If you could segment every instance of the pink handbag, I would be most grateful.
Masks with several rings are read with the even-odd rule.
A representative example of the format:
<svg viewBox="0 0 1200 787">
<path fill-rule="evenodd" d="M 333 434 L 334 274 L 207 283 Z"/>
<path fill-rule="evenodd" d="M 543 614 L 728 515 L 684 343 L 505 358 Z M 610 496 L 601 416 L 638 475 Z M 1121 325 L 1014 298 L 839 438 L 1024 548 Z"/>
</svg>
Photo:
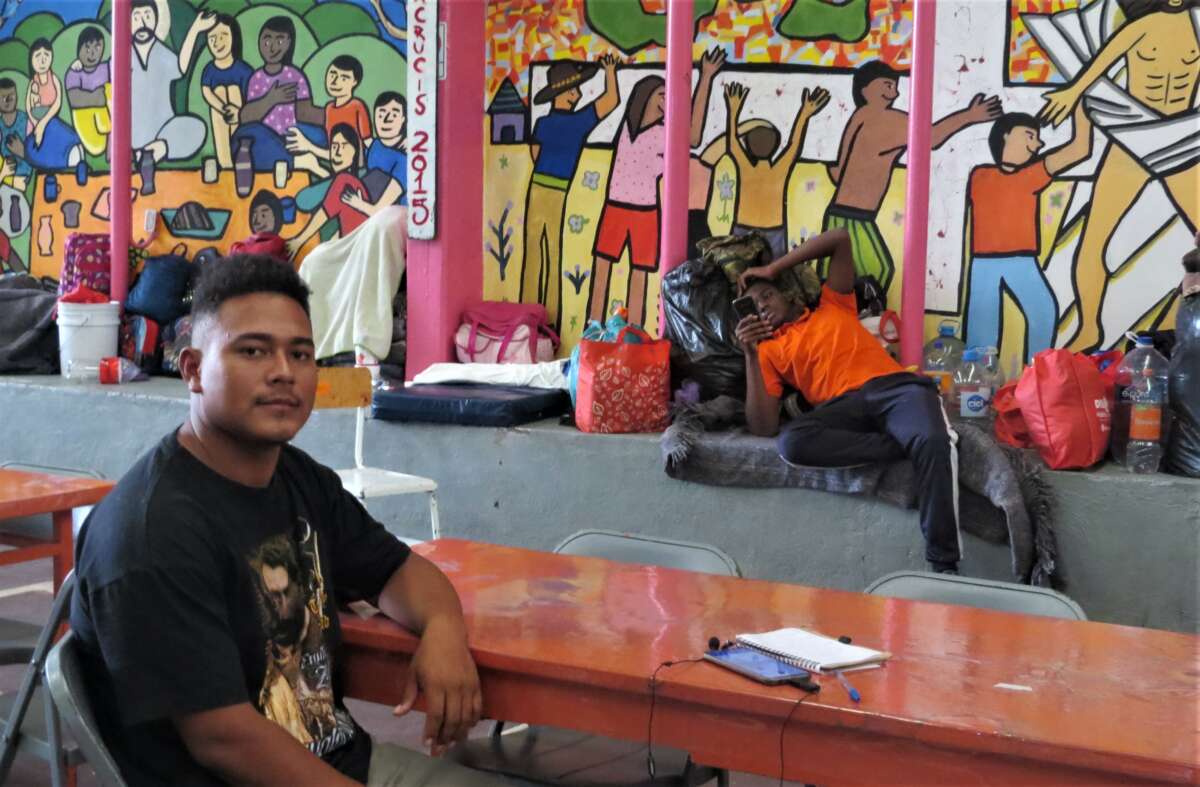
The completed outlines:
<svg viewBox="0 0 1200 787">
<path fill-rule="evenodd" d="M 559 336 L 550 328 L 545 307 L 538 304 L 530 304 L 499 302 L 484 302 L 463 312 L 463 321 L 456 333 L 455 343 L 458 360 L 463 363 L 528 363 L 553 361 L 559 343 Z"/>
<path fill-rule="evenodd" d="M 63 260 L 59 280 L 59 294 L 63 295 L 82 285 L 107 295 L 111 292 L 111 269 L 110 236 L 107 234 L 74 232 L 69 234 L 64 245 Z"/>
</svg>

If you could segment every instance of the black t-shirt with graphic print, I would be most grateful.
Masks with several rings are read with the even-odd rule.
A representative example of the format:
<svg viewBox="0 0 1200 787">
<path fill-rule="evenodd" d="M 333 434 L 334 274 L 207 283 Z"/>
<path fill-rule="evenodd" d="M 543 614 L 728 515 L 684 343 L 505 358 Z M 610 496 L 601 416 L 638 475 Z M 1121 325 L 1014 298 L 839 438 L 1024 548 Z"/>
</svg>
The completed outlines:
<svg viewBox="0 0 1200 787">
<path fill-rule="evenodd" d="M 196 459 L 171 434 L 139 460 L 88 518 L 77 542 L 77 592 L 71 609 L 71 625 L 81 641 L 89 691 L 105 740 L 130 785 L 213 785 L 221 782 L 191 757 L 171 720 L 183 715 L 248 702 L 345 775 L 366 782 L 371 748 L 370 738 L 345 711 L 335 658 L 340 639 L 336 604 L 375 597 L 410 552 L 343 489 L 335 474 L 292 446 L 285 447 L 268 488 L 251 488 L 226 479 Z"/>
</svg>

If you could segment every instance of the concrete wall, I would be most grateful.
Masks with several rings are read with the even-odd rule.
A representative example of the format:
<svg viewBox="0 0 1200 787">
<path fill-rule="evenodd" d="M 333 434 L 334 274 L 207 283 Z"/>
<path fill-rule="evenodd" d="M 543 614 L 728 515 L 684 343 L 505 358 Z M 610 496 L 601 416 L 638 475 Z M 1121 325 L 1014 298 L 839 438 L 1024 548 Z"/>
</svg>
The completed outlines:
<svg viewBox="0 0 1200 787">
<path fill-rule="evenodd" d="M 657 436 L 597 436 L 547 422 L 512 430 L 368 422 L 366 460 L 372 464 L 434 477 L 439 483 L 443 535 L 547 549 L 578 529 L 603 527 L 712 543 L 734 556 L 746 576 L 853 590 L 890 571 L 924 568 L 917 514 L 869 499 L 800 490 L 746 490 L 709 487 L 670 480 L 660 469 Z M 1193 632 L 1197 630 L 1200 481 L 1163 476 L 1135 477 L 1107 466 L 1091 473 L 1049 473 L 1058 495 L 1057 531 L 1065 590 L 1096 620 Z M 186 417 L 183 384 L 165 378 L 118 388 L 65 383 L 55 378 L 0 378 L 0 461 L 24 461 L 92 468 L 114 479 L 138 456 Z M 351 412 L 318 412 L 295 442 L 323 462 L 338 468 L 351 464 L 353 421 Z M 424 502 L 399 498 L 371 503 L 371 511 L 400 536 L 427 538 L 429 531 Z M 1008 549 L 965 535 L 964 574 L 1010 580 Z"/>
</svg>

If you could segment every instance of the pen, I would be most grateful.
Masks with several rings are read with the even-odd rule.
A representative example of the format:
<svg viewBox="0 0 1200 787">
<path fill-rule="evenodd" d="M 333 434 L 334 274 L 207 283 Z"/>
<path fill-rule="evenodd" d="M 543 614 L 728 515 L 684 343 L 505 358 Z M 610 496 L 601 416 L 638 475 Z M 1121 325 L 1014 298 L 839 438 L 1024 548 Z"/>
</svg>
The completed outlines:
<svg viewBox="0 0 1200 787">
<path fill-rule="evenodd" d="M 854 688 L 844 676 L 839 669 L 835 674 L 839 682 L 847 692 L 851 700 L 856 703 L 861 702 L 861 696 L 858 691 Z"/>
</svg>

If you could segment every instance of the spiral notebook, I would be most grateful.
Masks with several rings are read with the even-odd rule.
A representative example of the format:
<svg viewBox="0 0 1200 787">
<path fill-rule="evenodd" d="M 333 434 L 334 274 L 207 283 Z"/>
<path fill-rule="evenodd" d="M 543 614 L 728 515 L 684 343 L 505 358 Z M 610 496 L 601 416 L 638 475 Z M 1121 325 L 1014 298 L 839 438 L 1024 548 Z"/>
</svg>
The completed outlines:
<svg viewBox="0 0 1200 787">
<path fill-rule="evenodd" d="M 740 634 L 736 638 L 739 643 L 771 655 L 787 663 L 815 672 L 826 672 L 834 670 L 863 669 L 877 666 L 890 657 L 890 653 L 843 643 L 829 637 L 798 628 L 785 628 L 762 633 Z"/>
</svg>

